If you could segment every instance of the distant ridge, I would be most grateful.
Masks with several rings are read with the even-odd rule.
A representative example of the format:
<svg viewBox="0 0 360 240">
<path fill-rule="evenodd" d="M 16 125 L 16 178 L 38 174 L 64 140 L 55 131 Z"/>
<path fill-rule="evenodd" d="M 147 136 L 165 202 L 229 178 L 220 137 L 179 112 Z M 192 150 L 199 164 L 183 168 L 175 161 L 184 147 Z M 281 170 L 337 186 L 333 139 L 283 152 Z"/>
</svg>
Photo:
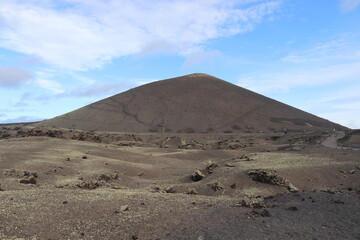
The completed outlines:
<svg viewBox="0 0 360 240">
<path fill-rule="evenodd" d="M 202 72 L 188 75 L 150 83 L 126 91 L 49 120 L 43 121 L 34 125 L 50 126 L 88 130 L 124 132 L 166 132 L 189 133 L 196 132 L 200 133 L 207 132 L 229 132 L 285 131 L 291 131 L 337 129 L 345 129 L 345 127 L 258 94 Z"/>
</svg>

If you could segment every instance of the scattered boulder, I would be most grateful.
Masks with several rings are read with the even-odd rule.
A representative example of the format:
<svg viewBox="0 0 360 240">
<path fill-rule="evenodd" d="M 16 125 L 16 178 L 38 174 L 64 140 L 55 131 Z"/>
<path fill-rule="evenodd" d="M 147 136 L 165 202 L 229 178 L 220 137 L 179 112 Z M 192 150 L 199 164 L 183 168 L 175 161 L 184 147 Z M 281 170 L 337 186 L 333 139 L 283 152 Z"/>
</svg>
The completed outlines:
<svg viewBox="0 0 360 240">
<path fill-rule="evenodd" d="M 186 145 L 186 142 L 179 137 L 177 136 L 171 136 L 173 137 L 169 137 L 161 141 L 160 146 L 162 148 L 178 148 L 184 145 Z"/>
<path fill-rule="evenodd" d="M 187 142 L 183 141 L 181 146 L 177 147 L 180 149 L 187 149 L 189 150 L 194 149 L 198 149 L 205 150 L 205 144 L 199 142 L 194 139 L 190 140 L 192 141 Z"/>
<path fill-rule="evenodd" d="M 77 184 L 76 183 L 76 187 L 87 189 L 95 189 L 103 185 L 98 181 L 90 180 L 85 180 L 87 181 L 83 181 Z"/>
<path fill-rule="evenodd" d="M 355 170 L 349 170 L 348 173 L 350 174 L 354 174 L 355 172 Z"/>
<path fill-rule="evenodd" d="M 337 204 L 344 204 L 346 203 L 342 201 L 337 199 L 332 199 L 331 202 Z"/>
<path fill-rule="evenodd" d="M 193 181 L 199 181 L 203 179 L 204 177 L 205 179 L 205 176 L 200 170 L 196 170 L 192 175 L 192 177 L 191 175 Z"/>
<path fill-rule="evenodd" d="M 190 188 L 187 192 L 187 194 L 196 195 L 199 193 L 194 189 L 192 188 L 191 190 Z"/>
<path fill-rule="evenodd" d="M 106 174 L 100 174 L 99 176 L 98 174 L 97 180 L 102 181 L 103 181 L 107 182 L 111 180 L 111 176 Z"/>
<path fill-rule="evenodd" d="M 281 135 L 273 135 L 275 136 L 271 136 L 270 139 L 270 140 L 275 141 L 281 137 Z"/>
<path fill-rule="evenodd" d="M 26 179 L 22 179 L 21 178 L 20 183 L 27 184 L 36 184 L 37 182 L 35 177 L 34 176 L 30 176 L 30 177 Z"/>
<path fill-rule="evenodd" d="M 45 172 L 44 173 L 48 175 L 48 174 L 55 173 L 55 174 L 59 172 L 58 168 L 59 169 L 63 169 L 59 167 L 57 168 L 50 168 Z"/>
<path fill-rule="evenodd" d="M 28 132 L 29 136 L 44 136 L 44 132 L 40 129 L 33 129 Z"/>
<path fill-rule="evenodd" d="M 241 204 L 235 204 L 236 207 L 241 206 L 251 208 L 255 208 L 259 209 L 261 208 L 265 208 L 267 207 L 265 202 L 265 198 L 261 196 L 255 196 L 257 197 L 251 196 L 245 196 L 245 198 L 239 203 Z"/>
<path fill-rule="evenodd" d="M 9 169 L 4 172 L 4 175 L 10 176 L 14 176 L 20 178 L 24 177 L 27 178 L 28 178 L 32 176 L 35 178 L 39 177 L 38 176 L 36 172 L 26 171 L 27 170 L 23 171 L 14 169 Z"/>
<path fill-rule="evenodd" d="M 36 172 L 23 171 L 22 175 L 23 173 L 23 177 L 32 177 L 37 178 L 38 177 Z"/>
<path fill-rule="evenodd" d="M 231 163 L 226 163 L 225 166 L 228 167 L 235 167 L 235 165 Z"/>
<path fill-rule="evenodd" d="M 292 146 L 291 149 L 293 151 L 302 151 L 303 149 L 303 147 L 299 146 Z"/>
<path fill-rule="evenodd" d="M 63 138 L 63 132 L 59 130 L 48 130 L 48 131 L 44 133 L 44 135 L 50 137 Z"/>
<path fill-rule="evenodd" d="M 116 172 L 110 177 L 113 179 L 118 179 L 119 177 L 119 176 L 118 172 Z"/>
<path fill-rule="evenodd" d="M 255 170 L 249 171 L 248 174 L 254 181 L 280 186 L 284 186 L 288 188 L 290 192 L 297 192 L 298 190 L 290 181 L 278 175 L 276 171 L 275 170 L 257 169 Z"/>
<path fill-rule="evenodd" d="M 158 187 L 151 187 L 151 192 L 157 193 L 160 192 L 160 188 Z"/>
<path fill-rule="evenodd" d="M 107 184 L 106 186 L 112 189 L 126 189 L 126 187 L 120 185 L 115 183 L 109 183 L 111 184 Z"/>
<path fill-rule="evenodd" d="M 270 210 L 265 209 L 264 208 L 260 214 L 262 217 L 271 217 L 271 215 L 269 211 Z"/>
<path fill-rule="evenodd" d="M 297 211 L 299 209 L 295 206 L 290 206 L 292 207 L 288 207 L 287 210 L 293 211 Z"/>
<path fill-rule="evenodd" d="M 219 191 L 223 189 L 224 188 L 222 184 L 221 186 L 221 184 L 217 182 L 214 182 L 207 185 L 209 186 L 215 191 Z"/>
<path fill-rule="evenodd" d="M 254 181 L 271 184 L 274 185 L 284 185 L 286 181 L 285 180 L 285 179 L 279 176 L 275 170 L 256 169 L 256 170 L 249 171 L 248 174 Z"/>
<path fill-rule="evenodd" d="M 294 186 L 291 182 L 288 181 L 287 180 L 288 184 L 287 186 L 290 192 L 297 192 L 300 190 Z"/>
<path fill-rule="evenodd" d="M 237 162 L 240 161 L 254 161 L 254 159 L 253 159 L 247 155 L 245 154 L 239 157 L 233 157 L 232 160 Z"/>
<path fill-rule="evenodd" d="M 244 148 L 252 146 L 254 143 L 255 142 L 251 139 L 242 138 L 240 139 L 230 139 L 222 140 L 217 143 L 218 145 L 218 149 L 225 149 L 234 150 L 240 148 Z"/>
<path fill-rule="evenodd" d="M 264 209 L 260 210 L 262 211 L 252 210 L 251 215 L 255 217 L 256 216 L 267 217 L 271 217 L 271 215 L 269 211 L 270 210 Z"/>
<path fill-rule="evenodd" d="M 175 193 L 176 191 L 176 189 L 174 187 L 170 186 L 166 187 L 165 187 L 162 192 L 167 193 Z"/>
<path fill-rule="evenodd" d="M 244 155 L 240 157 L 240 160 L 245 161 L 255 161 L 253 159 L 246 155 Z"/>
<path fill-rule="evenodd" d="M 325 192 L 331 194 L 335 194 L 335 191 L 330 189 L 325 189 L 320 191 Z"/>
<path fill-rule="evenodd" d="M 128 211 L 129 210 L 129 206 L 128 205 L 124 205 L 120 207 L 120 211 Z"/>
<path fill-rule="evenodd" d="M 206 168 L 208 172 L 209 173 L 213 173 L 215 168 L 218 166 L 217 164 L 212 162 L 213 161 L 208 161 L 207 167 Z"/>
</svg>

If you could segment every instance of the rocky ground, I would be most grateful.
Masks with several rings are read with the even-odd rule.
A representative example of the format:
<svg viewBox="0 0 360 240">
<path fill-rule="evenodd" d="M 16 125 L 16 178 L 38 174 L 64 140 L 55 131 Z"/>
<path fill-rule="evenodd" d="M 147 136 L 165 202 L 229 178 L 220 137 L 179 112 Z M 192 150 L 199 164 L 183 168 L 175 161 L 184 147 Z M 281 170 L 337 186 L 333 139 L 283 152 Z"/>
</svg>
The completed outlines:
<svg viewBox="0 0 360 240">
<path fill-rule="evenodd" d="M 328 148 L 320 144 L 333 133 L 316 132 L 221 134 L 140 134 L 97 132 L 24 126 L 3 126 L 0 130 L 0 239 L 280 239 L 360 239 L 360 152 L 349 149 Z"/>
</svg>

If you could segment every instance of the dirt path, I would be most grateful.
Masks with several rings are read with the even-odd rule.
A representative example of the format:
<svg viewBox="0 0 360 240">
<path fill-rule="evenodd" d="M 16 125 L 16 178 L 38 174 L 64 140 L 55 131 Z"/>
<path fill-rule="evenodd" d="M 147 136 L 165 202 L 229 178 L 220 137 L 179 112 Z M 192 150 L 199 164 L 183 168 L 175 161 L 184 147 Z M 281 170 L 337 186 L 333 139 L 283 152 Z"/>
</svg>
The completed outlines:
<svg viewBox="0 0 360 240">
<path fill-rule="evenodd" d="M 341 131 L 338 131 L 336 132 L 324 140 L 321 144 L 326 147 L 339 149 L 354 150 L 360 150 L 360 149 L 356 148 L 346 147 L 342 147 L 337 144 L 337 140 L 341 139 L 341 138 L 345 137 L 345 132 Z"/>
</svg>

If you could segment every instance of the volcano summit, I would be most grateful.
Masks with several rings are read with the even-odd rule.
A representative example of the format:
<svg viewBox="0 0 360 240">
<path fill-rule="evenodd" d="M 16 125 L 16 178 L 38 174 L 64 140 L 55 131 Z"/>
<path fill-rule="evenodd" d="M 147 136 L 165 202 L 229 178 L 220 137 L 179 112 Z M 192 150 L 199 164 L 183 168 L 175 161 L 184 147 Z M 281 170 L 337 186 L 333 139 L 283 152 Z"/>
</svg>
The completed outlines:
<svg viewBox="0 0 360 240">
<path fill-rule="evenodd" d="M 36 124 L 40 126 L 50 126 L 88 130 L 126 132 L 171 132 L 175 133 L 246 132 L 294 130 L 344 129 L 344 127 L 261 95 L 217 78 L 206 74 L 197 73 L 155 82 L 140 86 L 94 103 L 74 111 Z"/>
</svg>

